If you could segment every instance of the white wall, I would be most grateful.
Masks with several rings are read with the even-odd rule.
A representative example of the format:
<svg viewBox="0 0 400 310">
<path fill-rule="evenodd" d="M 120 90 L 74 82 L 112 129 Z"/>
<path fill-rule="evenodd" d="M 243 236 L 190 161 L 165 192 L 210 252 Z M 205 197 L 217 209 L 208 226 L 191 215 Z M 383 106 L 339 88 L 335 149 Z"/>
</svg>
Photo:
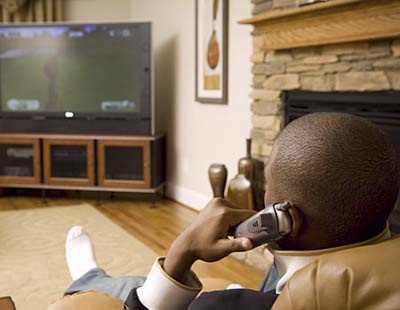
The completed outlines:
<svg viewBox="0 0 400 310">
<path fill-rule="evenodd" d="M 212 195 L 207 173 L 209 165 L 216 162 L 226 164 L 229 172 L 228 180 L 236 174 L 238 159 L 246 154 L 245 140 L 249 135 L 250 127 L 250 100 L 248 96 L 251 82 L 251 64 L 249 60 L 251 52 L 251 26 L 238 26 L 237 21 L 251 16 L 251 0 L 229 0 L 229 32 L 228 105 L 201 104 L 195 101 L 195 0 L 130 0 L 130 18 L 134 20 L 148 20 L 153 22 L 155 67 L 155 96 L 158 130 L 167 134 L 168 144 L 168 184 L 167 195 L 196 209 L 203 208 Z M 93 15 L 95 6 L 104 6 L 107 1 L 101 0 L 72 0 L 73 6 L 68 11 L 67 17 L 71 20 L 84 19 L 86 13 L 89 19 L 124 19 L 126 1 L 114 1 L 98 16 Z M 84 11 L 77 8 L 84 4 L 86 6 Z M 92 4 L 91 10 L 87 8 L 88 2 Z"/>
</svg>

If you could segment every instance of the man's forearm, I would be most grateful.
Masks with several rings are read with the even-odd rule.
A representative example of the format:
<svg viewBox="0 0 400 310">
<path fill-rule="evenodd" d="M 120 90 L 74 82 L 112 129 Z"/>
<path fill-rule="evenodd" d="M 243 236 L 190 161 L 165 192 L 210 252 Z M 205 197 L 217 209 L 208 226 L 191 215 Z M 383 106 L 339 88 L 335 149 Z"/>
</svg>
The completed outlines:
<svg viewBox="0 0 400 310">
<path fill-rule="evenodd" d="M 192 266 L 195 261 L 199 259 L 204 261 L 211 262 L 217 261 L 236 251 L 246 251 L 251 249 L 252 245 L 250 240 L 245 238 L 240 238 L 231 240 L 227 238 L 227 233 L 231 227 L 235 226 L 255 213 L 253 210 L 244 210 L 231 208 L 228 202 L 220 198 L 211 200 L 205 209 L 203 209 L 192 224 L 174 241 L 168 253 L 164 263 L 164 270 L 173 278 L 181 283 L 186 282 Z"/>
<path fill-rule="evenodd" d="M 188 246 L 178 237 L 172 245 L 168 253 L 164 262 L 164 269 L 170 276 L 176 280 L 181 283 L 186 284 L 192 266 L 196 260 L 190 250 Z"/>
</svg>

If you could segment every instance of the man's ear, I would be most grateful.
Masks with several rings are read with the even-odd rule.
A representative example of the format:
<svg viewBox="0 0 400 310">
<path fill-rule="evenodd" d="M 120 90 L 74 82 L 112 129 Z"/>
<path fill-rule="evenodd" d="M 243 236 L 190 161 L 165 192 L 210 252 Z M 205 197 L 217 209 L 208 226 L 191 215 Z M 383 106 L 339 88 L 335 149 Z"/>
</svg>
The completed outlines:
<svg viewBox="0 0 400 310">
<path fill-rule="evenodd" d="M 300 209 L 295 206 L 292 203 L 291 205 L 288 211 L 289 211 L 290 214 L 292 219 L 292 230 L 289 236 L 293 238 L 297 237 L 300 233 L 303 225 L 303 218 L 304 218 L 303 214 Z"/>
</svg>

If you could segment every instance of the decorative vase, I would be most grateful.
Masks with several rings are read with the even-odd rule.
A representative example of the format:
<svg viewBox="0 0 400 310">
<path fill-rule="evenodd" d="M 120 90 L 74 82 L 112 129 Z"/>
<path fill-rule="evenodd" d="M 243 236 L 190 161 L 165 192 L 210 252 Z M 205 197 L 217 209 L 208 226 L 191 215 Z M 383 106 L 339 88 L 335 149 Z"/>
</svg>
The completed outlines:
<svg viewBox="0 0 400 310">
<path fill-rule="evenodd" d="M 256 205 L 254 191 L 254 161 L 251 157 L 251 139 L 246 139 L 247 149 L 247 156 L 239 160 L 238 165 L 238 174 L 229 182 L 227 194 L 227 200 L 231 202 L 235 206 L 239 208 L 252 210 L 256 209 Z"/>
<path fill-rule="evenodd" d="M 227 169 L 225 165 L 215 163 L 211 165 L 210 166 L 208 170 L 209 179 L 212 189 L 214 198 L 224 198 L 224 194 L 227 178 L 227 173 L 228 175 Z"/>
<path fill-rule="evenodd" d="M 239 174 L 243 174 L 249 181 L 253 182 L 254 180 L 254 161 L 252 157 L 251 156 L 251 139 L 246 139 L 246 157 L 240 159 L 238 163 L 238 170 Z"/>
</svg>

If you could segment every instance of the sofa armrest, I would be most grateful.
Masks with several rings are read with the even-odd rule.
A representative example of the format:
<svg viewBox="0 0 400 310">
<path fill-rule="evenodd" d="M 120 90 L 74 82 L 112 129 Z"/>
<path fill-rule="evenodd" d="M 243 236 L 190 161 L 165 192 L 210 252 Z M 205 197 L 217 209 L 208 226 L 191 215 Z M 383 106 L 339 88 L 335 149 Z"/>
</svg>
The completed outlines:
<svg viewBox="0 0 400 310">
<path fill-rule="evenodd" d="M 0 309 L 5 310 L 16 310 L 15 305 L 11 297 L 0 297 Z"/>
</svg>

